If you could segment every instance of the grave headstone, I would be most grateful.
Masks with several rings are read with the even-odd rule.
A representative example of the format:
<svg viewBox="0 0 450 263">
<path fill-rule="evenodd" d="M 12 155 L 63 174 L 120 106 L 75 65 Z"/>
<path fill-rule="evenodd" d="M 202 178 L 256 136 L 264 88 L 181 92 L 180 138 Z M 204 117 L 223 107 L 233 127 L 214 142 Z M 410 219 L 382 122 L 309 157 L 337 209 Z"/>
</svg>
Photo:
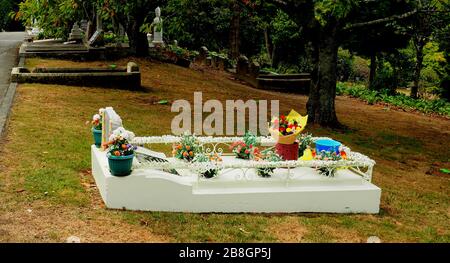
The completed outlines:
<svg viewBox="0 0 450 263">
<path fill-rule="evenodd" d="M 237 66 L 236 70 L 237 74 L 242 75 L 244 75 L 248 73 L 249 69 L 249 61 L 247 57 L 242 55 L 238 57 Z"/>
<path fill-rule="evenodd" d="M 103 40 L 104 33 L 103 29 L 101 16 L 99 12 L 97 12 L 96 19 L 96 30 L 89 40 L 88 43 L 90 46 L 98 46 L 103 45 Z"/>
<path fill-rule="evenodd" d="M 259 76 L 260 68 L 260 64 L 257 62 L 253 61 L 250 65 L 249 72 L 248 72 L 251 77 L 256 78 Z"/>
<path fill-rule="evenodd" d="M 76 22 L 75 23 L 72 28 L 71 33 L 70 32 L 68 41 L 74 41 L 78 43 L 81 43 L 83 38 L 81 29 L 80 28 Z"/>
<path fill-rule="evenodd" d="M 122 127 L 122 121 L 120 117 L 114 110 L 112 107 L 106 107 L 102 115 L 102 144 L 107 143 L 109 140 L 110 135 L 111 135 L 114 130 L 120 127 Z"/>
<path fill-rule="evenodd" d="M 97 30 L 97 32 L 96 30 L 90 39 L 89 38 L 88 44 L 91 46 L 101 45 L 103 41 L 103 30 Z"/>
</svg>

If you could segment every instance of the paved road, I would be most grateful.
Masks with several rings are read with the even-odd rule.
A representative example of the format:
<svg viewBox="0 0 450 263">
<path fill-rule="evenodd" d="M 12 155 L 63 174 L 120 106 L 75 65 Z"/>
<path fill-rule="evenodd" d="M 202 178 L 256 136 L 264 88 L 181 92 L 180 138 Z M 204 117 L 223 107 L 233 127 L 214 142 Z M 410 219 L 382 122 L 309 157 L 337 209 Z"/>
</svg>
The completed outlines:
<svg viewBox="0 0 450 263">
<path fill-rule="evenodd" d="M 17 49 L 19 45 L 23 40 L 25 36 L 25 32 L 0 32 L 0 101 L 2 101 L 3 97 L 9 86 L 10 82 L 10 75 L 12 67 L 16 66 L 17 60 L 16 62 L 17 54 Z"/>
</svg>

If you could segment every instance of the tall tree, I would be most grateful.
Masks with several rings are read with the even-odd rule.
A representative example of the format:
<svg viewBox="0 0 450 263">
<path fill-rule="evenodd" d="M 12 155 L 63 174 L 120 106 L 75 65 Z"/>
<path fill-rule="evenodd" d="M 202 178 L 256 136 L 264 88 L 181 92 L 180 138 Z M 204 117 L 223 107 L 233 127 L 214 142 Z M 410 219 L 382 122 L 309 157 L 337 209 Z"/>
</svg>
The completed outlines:
<svg viewBox="0 0 450 263">
<path fill-rule="evenodd" d="M 369 28 L 365 28 L 363 27 L 352 30 L 345 38 L 344 43 L 344 47 L 359 55 L 370 59 L 369 89 L 376 89 L 378 88 L 374 82 L 376 78 L 376 74 L 378 66 L 377 59 L 381 54 L 385 55 L 397 53 L 397 49 L 407 47 L 410 37 L 400 32 L 390 25 L 380 24 L 382 25 L 376 25 Z M 384 13 L 389 10 L 381 8 L 375 12 Z"/>
<path fill-rule="evenodd" d="M 141 31 L 141 27 L 144 23 L 149 15 L 154 14 L 154 10 L 165 1 L 159 0 L 108 0 L 99 0 L 99 2 L 105 12 L 106 12 L 112 17 L 117 17 L 118 19 L 124 26 L 128 36 L 131 54 L 138 56 L 148 56 L 148 41 L 145 33 Z"/>
<path fill-rule="evenodd" d="M 14 13 L 18 11 L 18 7 L 20 2 L 22 1 L 18 0 L 0 0 L 0 31 L 3 30 L 10 31 L 15 30 L 13 31 L 23 30 L 23 26 L 19 23 L 18 22 L 11 19 L 11 13 Z"/>
<path fill-rule="evenodd" d="M 309 35 L 314 47 L 313 60 L 315 66 L 312 75 L 312 81 L 307 106 L 307 110 L 310 120 L 323 126 L 334 127 L 340 126 L 335 109 L 337 54 L 338 48 L 341 43 L 345 33 L 357 28 L 390 22 L 410 16 L 416 12 L 416 10 L 407 11 L 406 13 L 394 13 L 387 16 L 379 16 L 375 13 L 369 20 L 366 16 L 363 21 L 359 15 L 361 8 L 377 10 L 377 5 L 384 4 L 390 1 L 367 1 L 345 0 L 271 0 L 298 21 L 297 24 L 304 30 L 308 31 Z"/>
<path fill-rule="evenodd" d="M 423 67 L 424 53 L 424 47 L 430 40 L 434 32 L 448 25 L 450 15 L 449 0 L 419 0 L 417 1 L 413 1 L 412 3 L 418 11 L 416 13 L 403 23 L 399 23 L 399 29 L 411 36 L 415 52 L 416 57 L 414 75 L 414 83 L 411 89 L 411 98 L 418 98 L 418 92 L 420 89 L 421 72 Z"/>
<path fill-rule="evenodd" d="M 240 52 L 239 53 L 240 39 L 240 26 L 241 8 L 241 4 L 239 0 L 234 0 L 231 2 L 232 8 L 231 6 L 232 13 L 230 29 L 230 34 L 229 38 L 230 48 L 229 56 L 234 59 L 238 59 Z"/>
<path fill-rule="evenodd" d="M 31 26 L 34 20 L 37 24 L 35 25 L 43 30 L 43 36 L 48 37 L 61 38 L 66 39 L 74 22 L 82 18 L 83 17 L 82 0 L 27 0 L 20 3 L 18 12 L 15 15 L 15 19 L 21 21 L 26 26 Z"/>
</svg>

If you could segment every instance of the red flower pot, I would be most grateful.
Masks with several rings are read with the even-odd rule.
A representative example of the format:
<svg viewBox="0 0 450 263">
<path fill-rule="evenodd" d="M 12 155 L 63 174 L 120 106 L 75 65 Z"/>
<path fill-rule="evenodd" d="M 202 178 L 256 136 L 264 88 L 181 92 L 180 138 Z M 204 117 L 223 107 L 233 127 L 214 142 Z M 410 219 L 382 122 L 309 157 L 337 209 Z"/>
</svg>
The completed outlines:
<svg viewBox="0 0 450 263">
<path fill-rule="evenodd" d="M 298 158 L 298 148 L 299 146 L 297 142 L 292 143 L 294 144 L 284 144 L 278 143 L 275 145 L 276 153 L 282 157 L 284 161 L 285 160 L 297 160 Z"/>
</svg>

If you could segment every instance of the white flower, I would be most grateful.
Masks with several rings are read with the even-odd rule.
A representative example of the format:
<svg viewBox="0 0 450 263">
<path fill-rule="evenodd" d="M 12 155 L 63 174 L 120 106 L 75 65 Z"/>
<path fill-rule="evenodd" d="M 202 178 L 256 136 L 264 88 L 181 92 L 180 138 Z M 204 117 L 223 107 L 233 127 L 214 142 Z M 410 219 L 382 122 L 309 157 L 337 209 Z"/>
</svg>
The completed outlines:
<svg viewBox="0 0 450 263">
<path fill-rule="evenodd" d="M 119 127 L 113 131 L 113 134 L 117 136 L 119 136 L 123 133 L 127 131 L 122 127 Z"/>
<path fill-rule="evenodd" d="M 99 111 L 99 113 L 100 115 L 104 113 L 105 109 L 104 108 L 100 108 Z"/>
<path fill-rule="evenodd" d="M 101 119 L 99 118 L 101 118 L 99 114 L 95 114 L 94 116 L 93 114 L 93 120 L 96 121 Z"/>
<path fill-rule="evenodd" d="M 116 137 L 114 134 L 111 134 L 109 138 L 109 141 L 115 141 Z"/>
</svg>

